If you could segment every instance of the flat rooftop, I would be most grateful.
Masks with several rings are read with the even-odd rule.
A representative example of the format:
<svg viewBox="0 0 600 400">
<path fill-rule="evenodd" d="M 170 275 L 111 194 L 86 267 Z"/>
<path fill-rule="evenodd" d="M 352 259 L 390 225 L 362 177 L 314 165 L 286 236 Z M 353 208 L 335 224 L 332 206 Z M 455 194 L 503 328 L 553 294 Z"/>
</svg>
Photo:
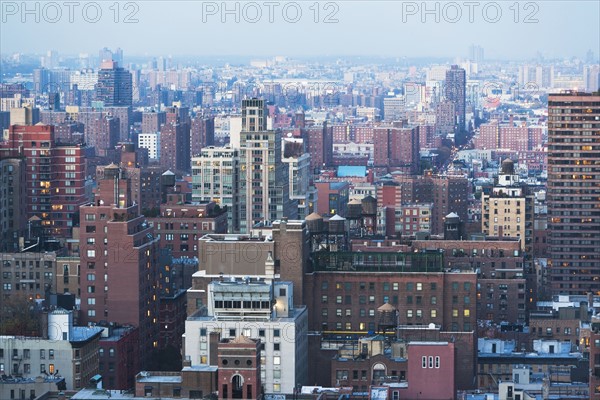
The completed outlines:
<svg viewBox="0 0 600 400">
<path fill-rule="evenodd" d="M 71 333 L 71 337 L 70 342 L 81 342 L 86 341 L 90 339 L 94 336 L 101 333 L 103 329 L 100 327 L 73 327 Z"/>
</svg>

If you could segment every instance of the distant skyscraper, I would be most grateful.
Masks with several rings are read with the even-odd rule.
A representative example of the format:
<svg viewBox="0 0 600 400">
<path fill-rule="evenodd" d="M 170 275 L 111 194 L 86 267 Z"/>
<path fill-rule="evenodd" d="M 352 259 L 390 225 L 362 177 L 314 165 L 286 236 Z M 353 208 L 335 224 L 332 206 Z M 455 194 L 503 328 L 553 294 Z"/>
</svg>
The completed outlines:
<svg viewBox="0 0 600 400">
<path fill-rule="evenodd" d="M 118 106 L 132 106 L 132 76 L 130 72 L 118 66 L 117 62 L 109 61 L 101 63 L 101 68 L 98 73 L 98 82 L 96 86 L 96 100 L 103 101 L 105 107 Z"/>
<path fill-rule="evenodd" d="M 33 70 L 33 79 L 34 91 L 38 94 L 48 93 L 49 86 L 48 88 L 49 79 L 49 71 L 45 68 L 37 68 Z"/>
<path fill-rule="evenodd" d="M 456 65 L 452 65 L 451 69 L 446 72 L 445 95 L 447 100 L 451 101 L 455 106 L 456 128 L 456 133 L 459 134 L 465 131 L 466 111 L 466 73 L 464 69 Z"/>
<path fill-rule="evenodd" d="M 121 48 L 117 48 L 114 52 L 109 49 L 105 47 L 99 51 L 99 62 L 101 63 L 104 61 L 114 61 L 118 63 L 119 65 L 123 65 L 123 51 Z"/>
<path fill-rule="evenodd" d="M 478 45 L 472 44 L 469 48 L 469 60 L 476 63 L 480 63 L 483 62 L 484 58 L 484 48 Z"/>
<path fill-rule="evenodd" d="M 596 293 L 600 291 L 600 214 L 596 211 L 600 202 L 600 167 L 598 163 L 600 152 L 600 144 L 595 138 L 600 130 L 600 95 L 583 93 L 566 93 L 549 96 L 548 108 L 548 192 L 549 266 L 551 287 L 554 294 L 570 294 L 584 295 L 590 292 Z"/>
<path fill-rule="evenodd" d="M 600 91 L 600 65 L 596 64 L 594 65 L 588 65 L 584 66 L 583 78 L 584 82 L 585 90 L 591 92 Z"/>
</svg>

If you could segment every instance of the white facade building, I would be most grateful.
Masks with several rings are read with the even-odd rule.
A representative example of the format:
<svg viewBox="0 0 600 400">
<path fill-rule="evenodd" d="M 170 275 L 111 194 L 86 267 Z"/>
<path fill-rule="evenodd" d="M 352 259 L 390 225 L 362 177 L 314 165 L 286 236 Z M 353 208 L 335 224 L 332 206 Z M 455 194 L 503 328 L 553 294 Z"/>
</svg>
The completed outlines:
<svg viewBox="0 0 600 400">
<path fill-rule="evenodd" d="M 21 379 L 34 379 L 38 377 L 64 378 L 68 390 L 79 389 L 86 386 L 91 378 L 99 372 L 98 367 L 99 363 L 98 354 L 99 344 L 102 328 L 98 327 L 73 327 L 73 321 L 72 312 L 59 309 L 48 314 L 48 337 L 0 336 L 0 375 L 9 375 Z"/>
<path fill-rule="evenodd" d="M 143 133 L 139 134 L 138 139 L 138 148 L 144 148 L 148 149 L 149 158 L 155 160 L 160 160 L 160 132 L 156 132 L 154 133 Z"/>
<path fill-rule="evenodd" d="M 261 378 L 265 393 L 292 394 L 297 384 L 306 384 L 307 374 L 308 340 L 307 336 L 308 324 L 307 310 L 305 306 L 293 306 L 293 286 L 292 282 L 274 281 L 253 278 L 233 279 L 222 281 L 214 281 L 208 285 L 208 302 L 206 316 L 196 316 L 203 314 L 201 310 L 187 319 L 184 337 L 184 350 L 185 358 L 190 361 L 192 366 L 207 366 L 211 358 L 209 342 L 210 332 L 219 332 L 221 338 L 234 338 L 241 335 L 254 339 L 259 339 L 265 344 L 261 354 Z"/>
</svg>

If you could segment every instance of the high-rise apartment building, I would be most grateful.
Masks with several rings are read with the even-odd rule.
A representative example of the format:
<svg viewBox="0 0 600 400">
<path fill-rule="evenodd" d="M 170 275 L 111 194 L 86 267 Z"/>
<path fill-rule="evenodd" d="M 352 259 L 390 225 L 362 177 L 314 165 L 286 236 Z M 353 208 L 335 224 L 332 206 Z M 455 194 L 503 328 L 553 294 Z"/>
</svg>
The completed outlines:
<svg viewBox="0 0 600 400">
<path fill-rule="evenodd" d="M 160 131 L 161 127 L 166 121 L 166 113 L 163 111 L 156 112 L 157 111 L 145 112 L 142 115 L 142 133 L 149 133 L 156 132 Z"/>
<path fill-rule="evenodd" d="M 80 319 L 83 324 L 94 322 L 107 321 L 139 327 L 139 346 L 141 357 L 140 367 L 144 369 L 149 368 L 153 351 L 158 347 L 159 328 L 158 323 L 158 272 L 159 240 L 153 233 L 153 229 L 138 211 L 138 206 L 133 203 L 131 180 L 126 176 L 126 172 L 114 164 L 104 169 L 104 178 L 99 181 L 94 204 L 80 207 L 81 223 L 80 239 L 81 269 L 81 312 Z"/>
<path fill-rule="evenodd" d="M 465 131 L 466 113 L 466 74 L 465 70 L 457 65 L 452 65 L 450 70 L 446 71 L 445 94 L 445 98 L 455 104 L 455 111 L 456 133 L 461 133 Z"/>
<path fill-rule="evenodd" d="M 316 209 L 316 201 L 317 195 L 316 189 L 309 190 L 311 172 L 310 165 L 311 158 L 310 154 L 304 152 L 304 143 L 302 139 L 286 138 L 283 142 L 283 156 L 282 161 L 288 166 L 289 188 L 289 194 L 292 201 L 297 203 L 298 211 L 298 218 L 303 219 L 310 214 Z"/>
<path fill-rule="evenodd" d="M 8 141 L 0 146 L 0 152 L 6 156 L 16 156 L 25 158 L 26 173 L 26 197 L 19 200 L 27 205 L 27 219 L 35 216 L 41 219 L 41 224 L 44 229 L 45 234 L 58 237 L 70 237 L 78 207 L 88 201 L 86 194 L 86 157 L 89 156 L 90 148 L 79 145 L 57 144 L 54 137 L 54 128 L 50 125 L 38 124 L 34 126 L 12 125 L 9 129 Z"/>
<path fill-rule="evenodd" d="M 374 145 L 374 165 L 377 167 L 385 167 L 405 172 L 411 174 L 417 173 L 419 169 L 419 135 L 417 127 L 378 127 L 374 129 L 373 139 Z"/>
<path fill-rule="evenodd" d="M 323 125 L 319 125 L 307 127 L 304 131 L 304 134 L 307 141 L 307 150 L 311 156 L 311 167 L 313 170 L 323 168 L 323 167 L 332 165 L 333 161 L 333 134 L 334 136 L 333 128 L 325 123 Z"/>
<path fill-rule="evenodd" d="M 204 147 L 210 146 L 214 145 L 214 134 L 215 130 L 214 117 L 207 117 L 200 115 L 198 115 L 191 120 L 190 139 L 190 145 L 191 157 L 198 155 Z"/>
<path fill-rule="evenodd" d="M 548 188 L 549 270 L 551 288 L 554 293 L 581 294 L 600 291 L 600 196 L 598 189 L 600 185 L 600 143 L 597 138 L 600 127 L 600 93 L 569 93 L 549 95 L 548 112 Z"/>
<path fill-rule="evenodd" d="M 98 82 L 96 86 L 96 100 L 103 102 L 105 107 L 120 106 L 132 106 L 132 76 L 130 72 L 119 66 L 117 62 L 113 61 L 103 61 L 98 72 Z"/>
<path fill-rule="evenodd" d="M 214 201 L 221 207 L 227 207 L 228 213 L 228 231 L 231 233 L 239 231 L 239 200 L 238 196 L 239 184 L 239 165 L 238 150 L 229 146 L 223 147 L 219 147 L 209 146 L 202 149 L 200 154 L 192 159 L 192 200 L 195 202 L 203 202 Z"/>
<path fill-rule="evenodd" d="M 26 216 L 26 204 L 24 200 L 26 197 L 26 167 L 24 158 L 20 157 L 8 157 L 4 158 L 0 154 L 0 251 L 5 252 L 16 251 L 18 247 L 18 238 L 24 236 L 27 221 Z"/>
<path fill-rule="evenodd" d="M 265 101 L 261 99 L 242 100 L 242 131 L 240 135 L 240 231 L 246 233 L 257 223 L 267 221 L 274 221 L 284 217 L 295 218 L 298 209 L 292 204 L 289 195 L 288 166 L 282 162 L 282 154 L 281 149 L 282 143 L 280 131 L 267 130 L 267 111 Z"/>
</svg>

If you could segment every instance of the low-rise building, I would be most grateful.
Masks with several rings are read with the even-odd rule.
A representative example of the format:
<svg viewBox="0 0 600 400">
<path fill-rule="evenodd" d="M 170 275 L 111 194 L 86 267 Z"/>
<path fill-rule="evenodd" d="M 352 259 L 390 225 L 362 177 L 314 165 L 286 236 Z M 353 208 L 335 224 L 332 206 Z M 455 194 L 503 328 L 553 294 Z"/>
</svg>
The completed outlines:
<svg viewBox="0 0 600 400">
<path fill-rule="evenodd" d="M 506 341 L 497 339 L 478 338 L 478 366 L 477 377 L 479 389 L 488 390 L 498 390 L 498 386 L 501 381 L 509 381 L 512 377 L 512 366 L 519 365 L 529 367 L 533 373 L 550 376 L 554 374 L 564 383 L 586 381 L 588 375 L 589 361 L 579 352 L 572 352 L 570 343 L 553 340 L 535 340 L 533 344 L 533 352 L 526 352 L 525 348 L 517 349 L 513 340 Z"/>
<path fill-rule="evenodd" d="M 99 339 L 101 335 L 101 328 L 95 327 L 79 327 L 73 326 L 73 312 L 59 309 L 48 314 L 48 337 L 32 337 L 0 336 L 0 370 L 4 374 L 20 378 L 33 379 L 40 377 L 64 378 L 68 390 L 83 388 L 93 376 L 98 374 L 98 359 Z"/>
</svg>

